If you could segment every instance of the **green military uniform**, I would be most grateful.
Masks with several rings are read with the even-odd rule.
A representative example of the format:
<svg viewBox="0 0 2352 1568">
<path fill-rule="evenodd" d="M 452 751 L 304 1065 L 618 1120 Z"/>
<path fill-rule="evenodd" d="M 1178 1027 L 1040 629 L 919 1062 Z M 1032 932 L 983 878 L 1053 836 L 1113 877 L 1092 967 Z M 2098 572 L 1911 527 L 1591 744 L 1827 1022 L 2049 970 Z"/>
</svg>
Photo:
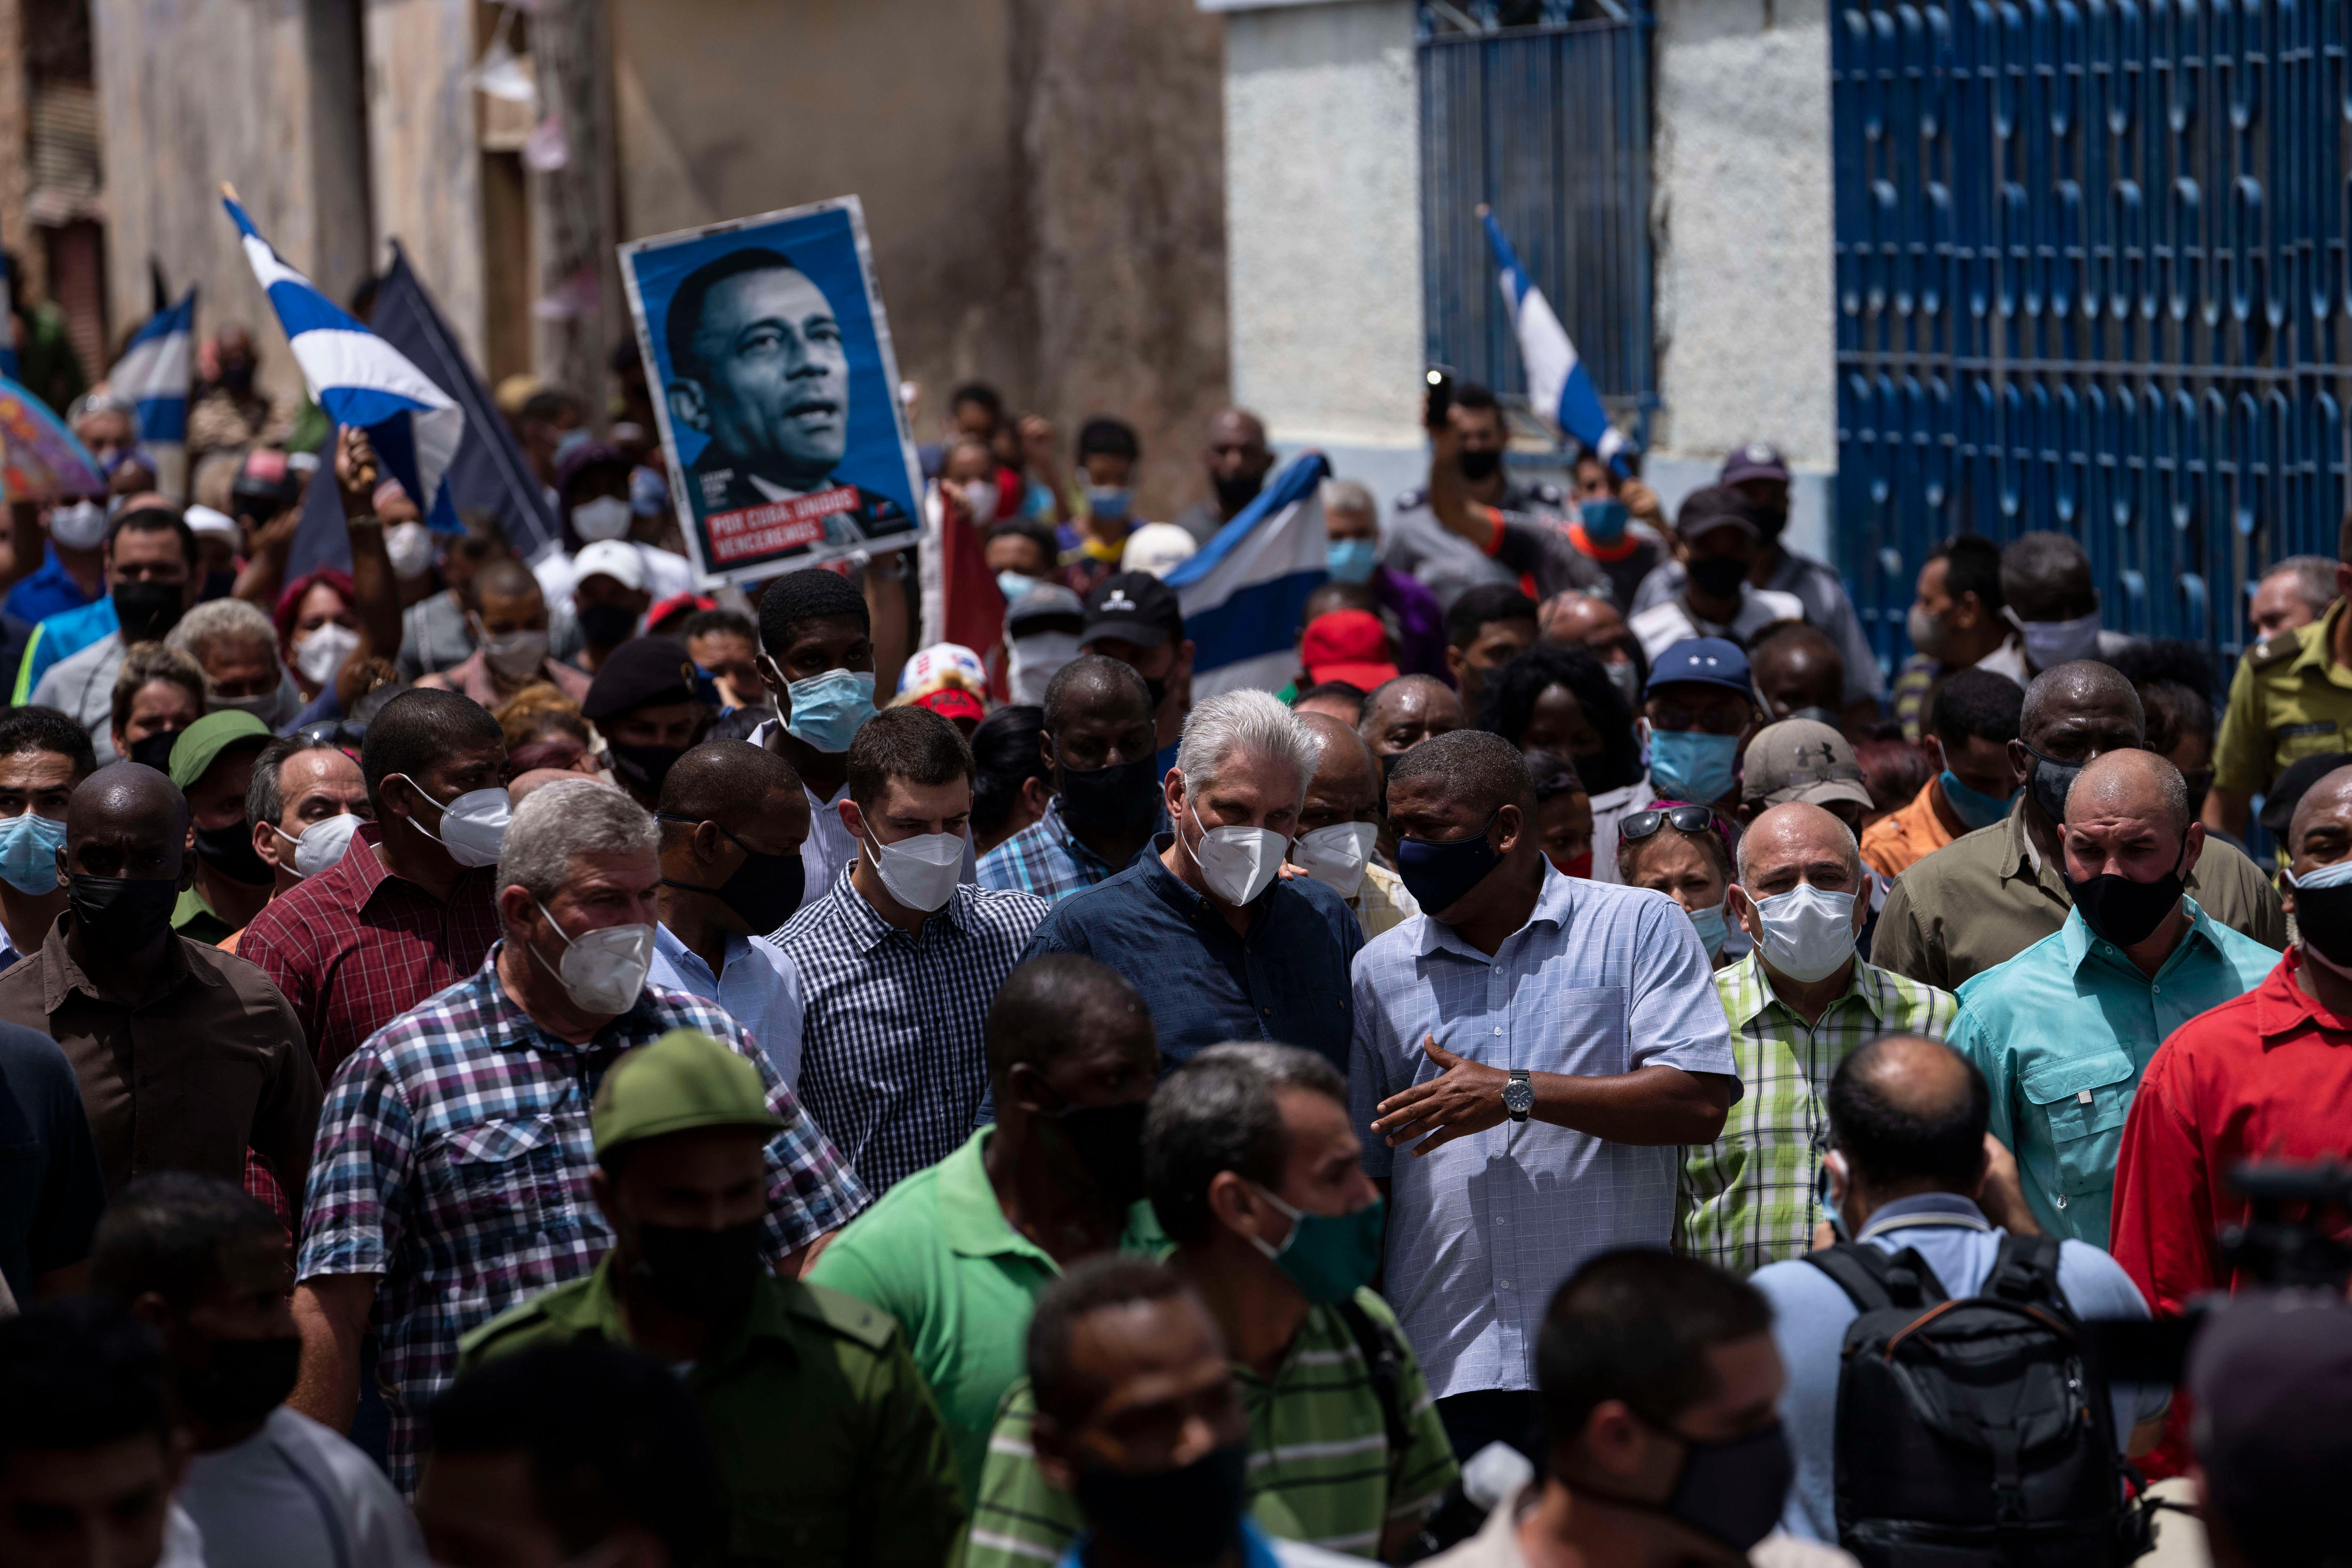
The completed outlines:
<svg viewBox="0 0 2352 1568">
<path fill-rule="evenodd" d="M 945 1562 L 962 1523 L 961 1487 L 940 1415 L 892 1318 L 843 1293 L 772 1276 L 761 1279 L 746 1318 L 685 1375 L 708 1422 L 732 1513 L 724 1563 L 935 1564 Z M 460 1376 L 481 1363 L 535 1347 L 589 1336 L 630 1344 L 609 1255 L 591 1275 L 549 1291 L 485 1323 L 461 1341 Z"/>
<path fill-rule="evenodd" d="M 2262 794 L 2289 764 L 2305 757 L 2352 750 L 2352 672 L 2333 662 L 2335 631 L 2347 607 L 2340 598 L 2315 623 L 2278 633 L 2245 653 L 2232 680 L 2213 756 L 2214 787 L 2247 795 Z"/>
<path fill-rule="evenodd" d="M 707 1420 L 730 1509 L 726 1549 L 716 1561 L 726 1565 L 937 1564 L 946 1561 L 964 1521 L 961 1484 L 939 1410 L 893 1318 L 856 1297 L 763 1273 L 753 1281 L 748 1307 L 732 1324 L 713 1323 L 701 1354 L 679 1370 Z M 591 1110 L 591 1129 L 599 1161 L 628 1143 L 702 1129 L 775 1128 L 757 1069 L 709 1037 L 681 1028 L 624 1056 L 606 1072 Z M 635 1349 L 625 1316 L 614 1251 L 589 1276 L 546 1292 L 486 1323 L 460 1341 L 460 1375 L 483 1362 L 533 1347 L 590 1336 Z"/>
</svg>

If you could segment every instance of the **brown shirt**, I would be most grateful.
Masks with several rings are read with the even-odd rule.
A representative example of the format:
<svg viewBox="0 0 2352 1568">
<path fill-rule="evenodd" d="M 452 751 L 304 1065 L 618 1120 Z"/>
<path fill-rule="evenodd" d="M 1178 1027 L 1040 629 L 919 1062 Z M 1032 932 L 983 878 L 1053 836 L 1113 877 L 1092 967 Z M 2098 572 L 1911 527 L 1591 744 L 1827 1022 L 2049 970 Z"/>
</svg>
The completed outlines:
<svg viewBox="0 0 2352 1568">
<path fill-rule="evenodd" d="M 142 994 L 103 989 L 79 970 L 67 951 L 70 913 L 61 916 L 39 951 L 0 975 L 0 1018 L 40 1030 L 57 1039 L 74 1066 L 110 1195 L 137 1175 L 162 1169 L 189 1170 L 242 1184 L 247 1146 L 268 1159 L 289 1194 L 299 1200 L 306 1177 L 323 1091 L 291 1007 L 254 964 L 182 937 L 171 938 L 160 970 Z"/>
<path fill-rule="evenodd" d="M 2023 793 L 2004 820 L 1969 833 L 1919 860 L 1895 879 L 1878 921 L 1869 962 L 1949 992 L 2059 930 L 2073 905 L 2056 862 L 2035 864 L 2023 818 Z M 2241 851 L 2208 836 L 2197 865 L 2185 879 L 2186 891 L 2213 921 L 2281 952 L 2287 944 L 2286 921 L 2278 892 Z"/>
</svg>

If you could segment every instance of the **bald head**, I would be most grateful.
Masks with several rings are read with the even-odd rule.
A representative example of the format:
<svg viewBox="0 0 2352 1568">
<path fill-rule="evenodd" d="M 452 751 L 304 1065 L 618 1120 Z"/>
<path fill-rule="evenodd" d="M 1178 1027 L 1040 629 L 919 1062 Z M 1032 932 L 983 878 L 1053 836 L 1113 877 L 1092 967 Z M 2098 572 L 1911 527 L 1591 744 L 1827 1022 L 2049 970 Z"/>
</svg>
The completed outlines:
<svg viewBox="0 0 2352 1568">
<path fill-rule="evenodd" d="M 1936 1190 L 1973 1196 L 1983 1172 L 1990 1102 L 1986 1082 L 1973 1064 L 1941 1042 L 1913 1035 L 1887 1035 L 1866 1043 L 1847 1056 L 1832 1075 L 1827 1099 L 1832 1147 L 1844 1157 L 1849 1181 L 1878 1203 L 1911 1194 Z"/>
<path fill-rule="evenodd" d="M 1368 693 L 1358 731 L 1377 754 L 1392 755 L 1402 752 L 1430 736 L 1465 729 L 1467 721 L 1460 697 L 1442 681 L 1426 674 L 1412 674 L 1387 681 Z"/>
<path fill-rule="evenodd" d="M 2332 862 L 2352 851 L 2352 765 L 2326 773 L 2303 795 L 2294 813 L 2287 837 L 2296 871 L 2307 870 L 2313 865 Z"/>
<path fill-rule="evenodd" d="M 2163 756 L 2141 749 L 2105 752 L 2089 763 L 2076 778 L 2066 802 L 2069 826 L 2113 817 L 2148 819 L 2163 823 L 2177 844 L 2192 819 L 2186 784 L 2179 769 Z"/>
<path fill-rule="evenodd" d="M 710 821 L 735 831 L 763 815 L 771 795 L 797 794 L 803 786 L 798 773 L 784 758 L 744 741 L 729 739 L 704 742 L 686 752 L 664 778 L 658 809 L 668 828 Z"/>
<path fill-rule="evenodd" d="M 510 806 L 519 805 L 529 796 L 548 785 L 559 783 L 585 782 L 601 784 L 604 781 L 571 769 L 539 768 L 527 770 L 517 775 L 507 786 Z"/>
<path fill-rule="evenodd" d="M 141 879 L 179 877 L 190 818 L 185 798 L 164 773 L 140 764 L 121 761 L 91 773 L 73 792 L 67 805 L 67 848 L 70 869 L 97 876 Z"/>
<path fill-rule="evenodd" d="M 1845 681 L 1844 662 L 1836 646 L 1819 629 L 1801 624 L 1774 634 L 1750 655 L 1753 681 L 1776 720 L 1808 708 L 1836 711 L 1843 702 Z"/>
<path fill-rule="evenodd" d="M 2098 661 L 2080 660 L 2059 665 L 2036 676 L 2026 690 L 2021 718 L 2021 736 L 2026 745 L 2061 761 L 2076 761 L 2084 753 L 2079 751 L 2071 755 L 2044 742 L 2062 743 L 2076 732 L 2128 733 L 2118 744 L 2137 747 L 2145 738 L 2144 710 L 2131 682 L 2114 667 Z"/>
<path fill-rule="evenodd" d="M 1085 720 L 1123 730 L 1150 721 L 1152 705 L 1145 680 L 1130 665 L 1098 654 L 1082 653 L 1060 668 L 1049 681 L 1043 700 L 1043 723 L 1047 735 L 1059 736 L 1075 723 Z"/>
<path fill-rule="evenodd" d="M 1856 839 L 1846 825 L 1819 805 L 1793 802 L 1769 807 L 1758 816 L 1740 837 L 1737 858 L 1739 881 L 1755 897 L 1770 897 L 1803 880 L 1829 891 L 1856 893 L 1862 885 L 1862 868 Z M 1831 867 L 1839 868 L 1839 880 L 1825 880 L 1822 873 Z"/>
<path fill-rule="evenodd" d="M 1302 816 L 1302 831 L 1330 825 L 1325 818 L 1326 812 L 1335 813 L 1330 821 L 1352 820 L 1359 811 L 1370 809 L 1378 803 L 1381 776 L 1377 760 L 1356 729 L 1326 713 L 1303 711 L 1297 716 L 1317 747 L 1318 760 Z"/>
</svg>

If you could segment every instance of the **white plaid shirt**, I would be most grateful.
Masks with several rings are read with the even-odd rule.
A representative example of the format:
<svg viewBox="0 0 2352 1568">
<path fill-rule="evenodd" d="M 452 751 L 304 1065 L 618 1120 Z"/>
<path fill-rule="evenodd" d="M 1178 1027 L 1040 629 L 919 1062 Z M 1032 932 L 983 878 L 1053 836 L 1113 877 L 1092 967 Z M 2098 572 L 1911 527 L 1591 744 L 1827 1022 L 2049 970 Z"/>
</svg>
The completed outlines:
<svg viewBox="0 0 2352 1568">
<path fill-rule="evenodd" d="M 1665 1247 L 1674 1229 L 1678 1149 L 1618 1143 L 1532 1120 L 1457 1138 L 1420 1158 L 1370 1131 L 1379 1100 L 1442 1072 L 1422 1047 L 1425 1035 L 1458 1057 L 1501 1068 L 1584 1076 L 1621 1075 L 1653 1065 L 1734 1077 L 1734 1056 L 1706 959 L 1687 916 L 1663 894 L 1565 877 L 1549 866 L 1532 917 L 1488 958 L 1430 916 L 1416 916 L 1370 942 L 1355 959 L 1352 974 L 1355 1028 L 1349 1085 L 1368 1174 L 1391 1182 L 1383 1284 L 1438 1399 L 1475 1391 L 1533 1389 L 1537 1334 L 1552 1292 L 1583 1260 L 1617 1246 Z"/>
<path fill-rule="evenodd" d="M 770 938 L 793 962 L 800 976 L 803 1046 L 797 1088 L 803 1102 L 867 1188 L 877 1196 L 898 1182 L 947 1156 L 969 1137 L 988 1081 L 983 1025 L 989 1006 L 1051 906 L 1031 894 L 961 885 L 915 936 L 884 920 L 851 881 L 854 866 L 842 868 L 829 888 Z"/>
</svg>

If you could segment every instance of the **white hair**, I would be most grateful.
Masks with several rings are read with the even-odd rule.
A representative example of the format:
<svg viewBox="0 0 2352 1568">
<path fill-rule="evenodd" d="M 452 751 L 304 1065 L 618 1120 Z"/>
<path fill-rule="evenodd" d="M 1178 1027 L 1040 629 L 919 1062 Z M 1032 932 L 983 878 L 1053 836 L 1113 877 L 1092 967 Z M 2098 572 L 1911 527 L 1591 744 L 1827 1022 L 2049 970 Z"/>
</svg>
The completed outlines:
<svg viewBox="0 0 2352 1568">
<path fill-rule="evenodd" d="M 186 654 L 208 668 L 206 651 L 217 646 L 266 647 L 275 659 L 278 647 L 278 633 L 269 616 L 252 603 L 230 596 L 201 603 L 186 612 L 163 639 L 165 646 Z"/>
<path fill-rule="evenodd" d="M 1343 479 L 1326 479 L 1320 486 L 1320 500 L 1325 512 L 1344 511 L 1370 516 L 1377 526 L 1379 514 L 1375 498 L 1369 487 L 1358 480 Z"/>
<path fill-rule="evenodd" d="M 1208 698 L 1193 708 L 1183 727 L 1175 766 L 1183 775 L 1187 795 L 1211 786 L 1226 763 L 1237 756 L 1246 756 L 1297 771 L 1301 799 L 1316 770 L 1320 751 L 1307 727 L 1271 692 L 1256 689 L 1236 689 Z"/>
<path fill-rule="evenodd" d="M 541 903 L 553 897 L 570 878 L 572 858 L 595 854 L 658 854 L 659 834 L 653 816 L 626 795 L 598 781 L 585 778 L 551 784 L 529 794 L 514 812 L 503 839 L 498 870 L 499 887 L 521 886 Z"/>
</svg>

